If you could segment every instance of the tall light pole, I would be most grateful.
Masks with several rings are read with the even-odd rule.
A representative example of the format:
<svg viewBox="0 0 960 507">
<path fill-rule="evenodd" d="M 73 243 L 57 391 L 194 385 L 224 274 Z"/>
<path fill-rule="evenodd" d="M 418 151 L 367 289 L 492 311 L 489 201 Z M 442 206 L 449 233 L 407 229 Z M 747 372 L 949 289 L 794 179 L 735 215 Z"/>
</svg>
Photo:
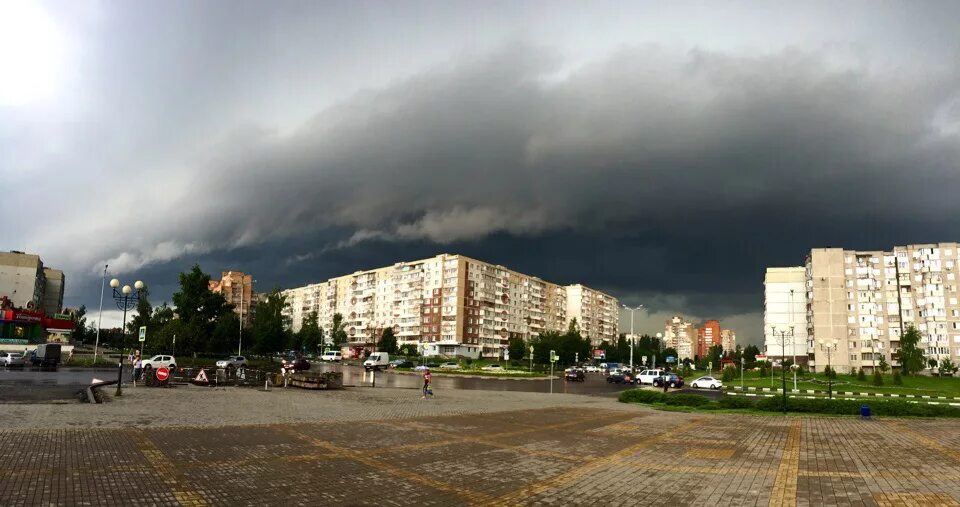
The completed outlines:
<svg viewBox="0 0 960 507">
<path fill-rule="evenodd" d="M 828 379 L 828 398 L 832 399 L 832 376 L 831 355 L 832 351 L 836 350 L 838 343 L 836 339 L 825 341 L 821 339 L 818 340 L 821 350 L 823 350 L 827 353 L 828 361 L 828 371 L 827 375 Z"/>
<path fill-rule="evenodd" d="M 634 308 L 632 308 L 622 304 L 623 309 L 630 311 L 631 316 L 630 339 L 630 367 L 631 373 L 633 370 L 633 360 L 634 338 L 634 312 L 644 307 L 644 305 L 642 304 Z"/>
<path fill-rule="evenodd" d="M 100 330 L 101 329 L 102 321 L 103 297 L 105 285 L 105 278 L 108 266 L 109 265 L 105 264 L 102 280 L 101 290 L 100 305 L 96 338 L 95 344 L 94 363 L 95 365 L 98 351 Z"/>
<path fill-rule="evenodd" d="M 119 397 L 122 393 L 123 357 L 126 333 L 126 317 L 127 311 L 136 307 L 143 293 L 144 285 L 142 281 L 137 280 L 134 285 L 135 291 L 127 284 L 120 288 L 120 281 L 115 278 L 109 283 L 113 290 L 113 297 L 119 309 L 123 310 L 123 314 L 120 344 L 120 353 L 118 363 L 118 381 L 115 395 Z"/>
<path fill-rule="evenodd" d="M 793 364 L 792 366 L 794 374 L 794 384 L 793 389 L 797 391 L 797 373 L 798 367 L 796 345 L 796 339 L 793 333 L 793 323 L 794 301 L 794 289 L 790 289 L 790 327 L 791 345 L 793 354 Z"/>
<path fill-rule="evenodd" d="M 240 304 L 239 311 L 240 309 L 239 327 L 238 356 L 242 355 L 241 348 L 242 350 L 242 340 L 243 318 L 243 298 L 244 276 L 240 276 Z M 257 281 L 252 279 L 251 282 L 251 292 L 252 290 L 252 284 Z"/>
<path fill-rule="evenodd" d="M 657 346 L 657 350 L 653 357 L 652 368 L 655 369 L 656 367 L 656 361 L 657 353 L 659 353 L 663 344 L 663 337 L 664 339 L 663 333 L 658 332 L 656 335 L 658 341 Z"/>
<path fill-rule="evenodd" d="M 781 369 L 783 414 L 787 413 L 786 405 L 786 386 L 784 362 L 785 354 L 786 337 L 789 334 L 792 344 L 794 336 L 794 330 L 793 326 L 789 326 L 789 332 L 785 330 L 779 332 L 781 340 Z M 776 326 L 772 326 L 773 333 L 776 337 L 777 333 Z"/>
</svg>

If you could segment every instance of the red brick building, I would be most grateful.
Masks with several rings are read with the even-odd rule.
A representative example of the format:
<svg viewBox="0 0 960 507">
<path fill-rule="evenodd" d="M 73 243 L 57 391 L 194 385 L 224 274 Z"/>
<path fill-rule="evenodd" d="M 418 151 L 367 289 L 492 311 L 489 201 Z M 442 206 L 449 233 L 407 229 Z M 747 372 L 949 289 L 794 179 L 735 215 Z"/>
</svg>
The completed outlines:
<svg viewBox="0 0 960 507">
<path fill-rule="evenodd" d="M 697 357 L 701 358 L 706 357 L 711 347 L 715 345 L 722 345 L 721 331 L 719 321 L 715 320 L 707 320 L 702 326 L 698 328 Z"/>
</svg>

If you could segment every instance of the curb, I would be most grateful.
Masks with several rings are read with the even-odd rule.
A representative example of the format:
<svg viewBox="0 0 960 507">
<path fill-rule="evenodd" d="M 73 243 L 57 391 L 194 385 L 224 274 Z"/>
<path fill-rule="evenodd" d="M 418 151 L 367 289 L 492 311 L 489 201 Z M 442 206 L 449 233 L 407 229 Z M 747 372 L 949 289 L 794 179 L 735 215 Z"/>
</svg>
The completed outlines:
<svg viewBox="0 0 960 507">
<path fill-rule="evenodd" d="M 866 393 L 834 390 L 834 395 L 839 395 L 865 397 L 902 398 L 914 398 L 936 400 L 941 400 L 949 402 L 960 402 L 960 398 L 924 395 L 908 395 L 888 393 Z M 820 390 L 791 390 L 786 392 L 796 394 L 800 393 L 809 394 L 828 394 L 828 391 Z M 779 393 L 780 389 L 750 387 L 746 387 L 745 390 L 750 391 Z M 732 389 L 736 391 L 741 391 L 741 387 L 733 385 Z M 735 394 L 731 392 L 728 394 Z"/>
</svg>

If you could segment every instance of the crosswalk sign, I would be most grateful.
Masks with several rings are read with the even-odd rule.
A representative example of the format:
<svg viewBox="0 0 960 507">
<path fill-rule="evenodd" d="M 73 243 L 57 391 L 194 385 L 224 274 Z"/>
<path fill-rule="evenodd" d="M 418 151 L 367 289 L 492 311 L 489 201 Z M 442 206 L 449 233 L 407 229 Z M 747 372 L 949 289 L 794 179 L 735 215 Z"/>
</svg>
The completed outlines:
<svg viewBox="0 0 960 507">
<path fill-rule="evenodd" d="M 139 341 L 141 342 L 145 342 L 146 332 L 146 326 L 140 326 L 139 329 Z"/>
</svg>

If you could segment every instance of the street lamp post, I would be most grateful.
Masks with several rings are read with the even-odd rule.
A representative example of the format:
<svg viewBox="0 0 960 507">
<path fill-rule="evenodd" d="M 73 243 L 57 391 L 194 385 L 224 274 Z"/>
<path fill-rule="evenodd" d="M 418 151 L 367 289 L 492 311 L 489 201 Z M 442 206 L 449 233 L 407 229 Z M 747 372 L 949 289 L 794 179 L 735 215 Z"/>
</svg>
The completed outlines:
<svg viewBox="0 0 960 507">
<path fill-rule="evenodd" d="M 781 340 L 781 369 L 782 391 L 782 404 L 783 412 L 785 415 L 787 411 L 786 398 L 786 381 L 784 364 L 785 354 L 786 338 L 789 334 L 792 343 L 794 335 L 793 326 L 789 326 L 789 331 L 783 330 L 779 332 Z M 778 332 L 775 326 L 772 326 L 773 334 L 776 336 Z"/>
<path fill-rule="evenodd" d="M 658 332 L 656 335 L 658 341 L 657 346 L 657 353 L 659 353 L 662 345 L 663 345 L 663 333 Z M 657 354 L 655 353 L 653 357 L 652 368 L 655 369 L 656 367 L 656 360 Z"/>
<path fill-rule="evenodd" d="M 238 356 L 242 355 L 241 348 L 242 350 L 242 340 L 243 318 L 243 299 L 244 295 L 243 290 L 244 284 L 243 275 L 240 278 L 240 295 L 239 318 L 239 329 L 238 352 Z M 252 284 L 257 281 L 252 279 L 251 284 L 252 289 Z"/>
<path fill-rule="evenodd" d="M 113 290 L 113 297 L 119 309 L 123 310 L 123 316 L 120 343 L 120 353 L 118 363 L 118 381 L 115 396 L 122 396 L 123 357 L 126 333 L 126 317 L 127 311 L 136 307 L 143 293 L 144 285 L 142 281 L 137 280 L 134 285 L 135 290 L 128 285 L 125 285 L 120 289 L 120 281 L 115 278 L 111 280 L 110 285 Z"/>
<path fill-rule="evenodd" d="M 821 350 L 823 350 L 827 353 L 828 363 L 827 367 L 828 371 L 827 375 L 828 379 L 828 398 L 832 399 L 832 376 L 831 355 L 832 351 L 836 350 L 838 343 L 836 339 L 825 341 L 822 339 L 818 340 Z"/>
<path fill-rule="evenodd" d="M 630 312 L 631 316 L 630 339 L 630 367 L 631 373 L 633 370 L 633 360 L 634 338 L 634 312 L 644 307 L 644 305 L 642 304 L 634 308 L 629 307 L 623 304 L 622 307 Z"/>
</svg>

